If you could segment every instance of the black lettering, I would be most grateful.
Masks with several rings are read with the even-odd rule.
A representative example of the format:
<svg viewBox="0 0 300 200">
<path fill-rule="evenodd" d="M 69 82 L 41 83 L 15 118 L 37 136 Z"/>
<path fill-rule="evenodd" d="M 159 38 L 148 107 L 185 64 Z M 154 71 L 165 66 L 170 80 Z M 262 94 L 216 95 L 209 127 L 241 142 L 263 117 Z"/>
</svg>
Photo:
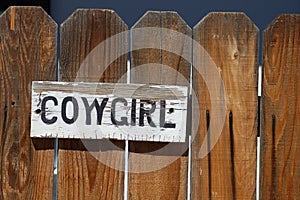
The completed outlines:
<svg viewBox="0 0 300 200">
<path fill-rule="evenodd" d="M 101 103 L 100 107 L 100 111 L 98 115 L 99 115 L 99 119 L 100 119 L 99 125 L 103 124 L 102 123 L 103 111 L 109 99 L 110 98 L 104 98 Z"/>
<path fill-rule="evenodd" d="M 90 106 L 88 103 L 87 98 L 83 97 L 82 98 L 85 107 L 86 113 L 86 125 L 91 125 L 91 113 L 94 107 L 96 108 L 97 114 L 97 125 L 101 125 L 103 115 L 103 111 L 108 101 L 108 98 L 104 98 L 101 103 L 101 105 L 100 106 L 96 98 Z"/>
<path fill-rule="evenodd" d="M 166 105 L 166 101 L 165 100 L 161 100 L 160 103 L 161 106 L 160 111 L 160 127 L 167 128 L 175 128 L 176 126 L 176 124 L 172 123 L 166 123 L 165 120 Z M 173 111 L 171 112 L 170 110 L 170 113 L 174 112 L 174 109 L 172 108 L 169 109 Z"/>
<path fill-rule="evenodd" d="M 132 103 L 131 114 L 131 126 L 135 126 L 136 124 L 136 99 L 132 99 Z"/>
<path fill-rule="evenodd" d="M 58 102 L 56 98 L 52 96 L 48 96 L 44 98 L 43 99 L 41 105 L 41 111 L 40 109 L 41 117 L 42 121 L 46 124 L 53 124 L 57 121 L 57 117 L 52 117 L 51 119 L 47 119 L 46 116 L 46 105 L 47 101 L 51 100 L 52 101 L 53 101 L 55 106 L 59 105 L 58 104 Z"/>
<path fill-rule="evenodd" d="M 78 116 L 78 110 L 79 108 L 77 100 L 73 97 L 68 96 L 70 97 L 65 97 L 63 100 L 62 105 L 62 109 L 61 113 L 63 121 L 68 124 L 72 124 L 73 123 L 77 120 Z M 73 106 L 73 117 L 69 119 L 66 115 L 66 106 L 68 102 L 72 102 Z"/>
<path fill-rule="evenodd" d="M 176 128 L 176 124 L 172 123 L 165 123 L 164 126 L 164 128 Z"/>
<path fill-rule="evenodd" d="M 127 117 L 121 117 L 121 121 L 119 121 L 115 119 L 116 109 L 115 110 L 116 106 L 116 103 L 119 102 L 124 104 L 124 106 L 127 106 L 128 103 L 127 103 L 126 99 L 122 98 L 117 98 L 112 101 L 111 114 L 111 120 L 114 125 L 118 125 L 120 126 L 124 125 L 128 125 Z"/>
<path fill-rule="evenodd" d="M 139 126 L 144 126 L 144 115 L 146 115 L 148 123 L 151 127 L 156 127 L 151 118 L 151 114 L 155 111 L 156 107 L 156 106 L 155 102 L 152 102 L 148 100 L 141 100 L 140 107 L 139 124 Z M 151 104 L 151 109 L 148 109 L 144 108 L 144 103 L 141 102 L 145 102 L 146 103 Z"/>
<path fill-rule="evenodd" d="M 160 127 L 164 127 L 165 121 L 165 112 L 166 108 L 165 110 L 166 105 L 166 101 L 165 100 L 161 100 L 160 103 L 160 107 L 161 105 L 160 110 Z"/>
</svg>

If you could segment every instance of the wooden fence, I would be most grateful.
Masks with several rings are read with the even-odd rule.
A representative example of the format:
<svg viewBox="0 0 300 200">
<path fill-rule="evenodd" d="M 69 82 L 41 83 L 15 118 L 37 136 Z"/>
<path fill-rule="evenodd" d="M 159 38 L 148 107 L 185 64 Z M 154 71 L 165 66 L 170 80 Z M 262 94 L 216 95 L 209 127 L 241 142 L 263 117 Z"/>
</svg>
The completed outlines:
<svg viewBox="0 0 300 200">
<path fill-rule="evenodd" d="M 60 27 L 60 44 L 57 44 L 58 34 L 58 25 L 39 7 L 11 7 L 0 16 L 0 106 L 3 110 L 0 116 L 0 181 L 0 199 L 54 199 L 85 199 L 256 199 L 256 190 L 260 191 L 259 199 L 300 199 L 300 193 L 300 37 L 300 15 L 280 15 L 263 32 L 263 90 L 261 101 L 257 93 L 258 81 L 259 31 L 253 22 L 243 13 L 209 13 L 192 30 L 177 13 L 148 11 L 127 33 L 128 27 L 114 11 L 99 9 L 77 9 Z M 53 192 L 54 176 L 54 139 L 30 139 L 31 82 L 37 80 L 49 81 L 126 82 L 127 62 L 129 56 L 131 62 L 130 83 L 141 83 L 183 85 L 188 86 L 192 82 L 197 105 L 191 109 L 199 109 L 188 128 L 186 143 L 128 142 L 113 140 L 101 140 L 93 141 L 101 144 L 101 151 L 91 154 L 85 147 L 82 140 L 68 139 L 59 139 L 57 194 Z M 115 42 L 107 44 L 105 54 L 99 55 L 103 63 L 99 63 L 84 71 L 80 71 L 82 64 L 97 45 L 113 36 L 126 32 Z M 213 102 L 226 100 L 224 126 L 216 144 L 212 143 L 214 135 L 210 126 L 221 110 L 214 111 Z M 189 64 L 207 66 L 205 73 L 209 73 L 212 63 L 216 64 L 224 89 L 216 81 L 212 91 L 202 74 Z M 259 189 L 256 185 L 257 177 L 257 136 L 261 133 Z M 125 167 L 119 170 L 108 166 L 95 158 L 95 154 L 104 157 L 107 161 Z M 137 31 L 148 27 L 155 27 L 162 31 L 157 34 L 144 34 Z M 166 162 L 172 160 L 167 166 L 153 171 L 147 171 L 147 166 Z M 213 144 L 212 150 L 205 156 L 200 155 L 202 144 L 206 144 L 209 150 Z M 195 40 L 177 40 L 175 31 Z M 118 57 L 104 70 L 107 58 Z M 224 99 L 212 99 L 211 92 L 223 95 Z M 197 43 L 207 52 L 207 57 L 197 50 Z M 198 123 L 199 127 L 193 135 L 190 128 Z M 168 148 L 164 152 L 152 153 L 164 147 Z M 101 77 L 94 71 L 105 70 Z M 146 65 L 150 63 L 161 64 L 154 67 Z M 146 48 L 138 48 L 142 41 Z M 57 57 L 61 63 L 58 71 Z M 210 84 L 217 78 L 212 76 Z M 174 49 L 179 55 L 167 49 Z M 60 55 L 56 55 L 58 46 Z M 125 150 L 129 146 L 127 157 Z M 128 165 L 128 174 L 124 168 Z M 193 68 L 192 79 L 189 77 Z M 142 71 L 137 69 L 143 65 Z M 157 44 L 161 49 L 154 48 Z"/>
</svg>

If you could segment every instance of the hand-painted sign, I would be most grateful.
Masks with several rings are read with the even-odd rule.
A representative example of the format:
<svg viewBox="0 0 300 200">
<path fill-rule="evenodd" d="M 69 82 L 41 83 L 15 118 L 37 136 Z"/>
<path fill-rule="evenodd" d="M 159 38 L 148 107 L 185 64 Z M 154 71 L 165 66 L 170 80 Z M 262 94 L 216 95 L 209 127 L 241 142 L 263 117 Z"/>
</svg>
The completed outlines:
<svg viewBox="0 0 300 200">
<path fill-rule="evenodd" d="M 94 139 L 107 138 L 126 140 L 154 141 L 171 142 L 184 142 L 186 137 L 187 97 L 187 87 L 179 86 L 132 84 L 87 83 L 51 82 L 35 81 L 32 86 L 31 137 L 70 138 Z"/>
</svg>

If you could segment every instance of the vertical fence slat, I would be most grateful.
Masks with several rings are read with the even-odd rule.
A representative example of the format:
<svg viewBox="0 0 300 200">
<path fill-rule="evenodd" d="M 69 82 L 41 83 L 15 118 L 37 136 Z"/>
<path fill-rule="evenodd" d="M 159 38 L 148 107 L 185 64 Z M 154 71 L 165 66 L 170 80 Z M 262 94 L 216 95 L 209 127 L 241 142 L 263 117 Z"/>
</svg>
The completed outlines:
<svg viewBox="0 0 300 200">
<path fill-rule="evenodd" d="M 53 140 L 30 140 L 30 133 L 31 92 L 31 81 L 36 80 L 55 80 L 56 64 L 57 26 L 53 20 L 39 7 L 11 7 L 0 16 L 0 73 L 1 77 L 0 82 L 1 85 L 0 90 L 1 97 L 0 104 L 2 111 L 0 117 L 0 129 L 1 127 L 0 142 L 1 145 L 0 152 L 1 157 L 0 162 L 1 169 L 0 174 L 0 199 L 52 199 L 53 149 Z"/>
<path fill-rule="evenodd" d="M 262 105 L 263 115 L 262 119 L 261 152 L 261 199 L 297 199 L 300 195 L 300 135 L 300 117 L 299 113 L 300 83 L 299 79 L 300 69 L 300 15 L 290 15 L 284 14 L 275 19 L 264 32 L 263 51 L 263 88 Z"/>
<path fill-rule="evenodd" d="M 107 42 L 103 42 L 117 34 L 128 30 L 127 26 L 115 12 L 111 10 L 89 9 L 78 9 L 61 25 L 60 72 L 61 81 L 113 82 L 117 82 L 126 80 L 128 40 L 126 31 L 123 37 Z M 124 142 L 105 140 L 99 140 L 89 141 L 94 147 L 87 145 L 89 140 L 77 140 L 67 139 L 65 140 L 59 140 L 58 189 L 58 195 L 59 199 L 123 199 L 124 175 L 123 171 L 124 169 Z M 118 54 L 119 50 L 126 54 L 116 59 L 106 68 L 107 63 L 109 58 L 112 58 Z M 114 165 L 109 168 L 109 164 Z M 99 47 L 103 47 L 102 51 Z M 95 146 L 96 150 L 92 150 Z M 103 74 L 101 70 L 104 70 Z"/>
<path fill-rule="evenodd" d="M 191 29 L 181 18 L 176 12 L 161 12 L 149 11 L 136 23 L 132 29 L 131 42 L 131 83 L 184 85 L 188 87 L 189 83 L 191 48 Z M 135 142 L 130 142 L 129 167 L 129 199 L 185 199 L 187 190 L 187 156 L 185 152 L 187 149 L 187 142 L 183 144 L 150 142 Z M 170 30 L 181 34 L 186 37 L 176 36 L 176 33 L 169 33 Z M 185 54 L 188 58 L 183 59 L 182 54 Z M 140 32 L 134 32 L 139 28 Z"/>
<path fill-rule="evenodd" d="M 256 165 L 257 108 L 257 79 L 258 57 L 258 45 L 259 31 L 247 16 L 242 13 L 210 13 L 194 27 L 193 32 L 195 42 L 193 46 L 194 52 L 193 56 L 194 64 L 202 68 L 202 74 L 193 69 L 193 88 L 198 98 L 200 109 L 200 127 L 195 136 L 192 146 L 192 199 L 255 199 Z M 217 127 L 209 126 L 216 118 L 220 123 L 222 107 L 212 107 L 213 101 L 223 101 L 222 95 L 224 95 L 226 100 L 226 104 L 223 108 L 226 115 L 224 124 L 216 124 L 223 127 L 221 135 L 218 137 L 218 133 L 211 131 Z M 206 84 L 218 84 L 217 77 L 210 77 L 211 68 L 216 68 L 223 81 L 225 93 L 222 93 L 221 85 L 214 86 Z M 201 145 L 207 143 L 212 149 L 208 155 L 201 156 Z M 211 143 L 214 139 L 218 139 L 216 144 Z M 210 92 L 209 88 L 216 89 Z M 202 47 L 206 51 L 200 51 Z M 193 121 L 198 120 L 195 117 Z"/>
</svg>

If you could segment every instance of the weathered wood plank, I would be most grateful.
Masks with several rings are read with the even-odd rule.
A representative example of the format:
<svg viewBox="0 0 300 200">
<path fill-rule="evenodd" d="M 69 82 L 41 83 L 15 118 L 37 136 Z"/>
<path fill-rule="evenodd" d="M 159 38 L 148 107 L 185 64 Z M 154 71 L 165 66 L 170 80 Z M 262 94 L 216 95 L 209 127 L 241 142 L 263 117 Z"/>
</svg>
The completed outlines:
<svg viewBox="0 0 300 200">
<path fill-rule="evenodd" d="M 74 82 L 63 82 L 35 81 L 32 85 L 31 137 L 44 138 L 66 138 L 89 139 L 111 139 L 141 141 L 174 142 L 185 142 L 188 93 L 187 87 L 166 85 L 126 84 Z M 146 120 L 140 116 L 149 115 L 146 113 L 152 113 Z"/>
<path fill-rule="evenodd" d="M 30 140 L 31 81 L 36 80 L 55 80 L 56 64 L 57 24 L 39 7 L 11 7 L 0 16 L 0 96 L 0 106 L 2 110 L 0 117 L 0 156 L 1 154 L 0 163 L 0 199 L 52 199 L 53 176 L 53 140 Z"/>
<path fill-rule="evenodd" d="M 107 39 L 117 34 L 128 30 L 127 26 L 114 11 L 110 10 L 90 9 L 78 9 L 61 25 L 60 69 L 61 81 L 116 82 L 124 82 L 124 75 L 126 79 L 127 52 L 128 46 L 127 32 L 113 40 L 106 41 Z M 91 151 L 84 140 L 59 140 L 59 162 L 58 199 L 123 199 L 123 181 L 124 173 L 115 169 L 124 170 L 124 153 L 108 140 L 95 141 L 97 147 L 101 146 L 101 151 L 89 152 L 85 150 Z M 123 148 L 124 142 L 114 143 Z M 108 63 L 110 58 L 113 62 L 112 64 Z M 124 55 L 118 58 L 121 53 L 125 53 Z"/>
<path fill-rule="evenodd" d="M 191 54 L 191 30 L 176 12 L 161 12 L 149 11 L 131 28 L 131 48 L 132 52 L 131 57 L 131 83 L 147 83 L 181 85 L 189 86 L 189 81 Z M 172 143 L 134 142 L 130 142 L 129 167 L 129 199 L 185 199 L 187 191 L 187 156 L 183 155 L 188 147 L 187 142 L 181 145 Z"/>
<path fill-rule="evenodd" d="M 257 28 L 245 14 L 241 13 L 210 13 L 194 27 L 194 52 L 193 59 L 194 65 L 199 71 L 193 70 L 193 87 L 200 105 L 192 105 L 200 108 L 200 118 L 194 118 L 193 122 L 197 124 L 199 119 L 200 127 L 196 133 L 192 146 L 192 199 L 255 199 L 256 153 L 257 115 L 257 79 L 258 57 L 258 40 L 259 34 Z M 211 107 L 217 101 L 224 101 L 224 107 Z M 224 124 L 219 124 L 222 120 L 222 108 L 225 112 L 225 119 Z M 220 127 L 222 131 L 220 135 L 212 129 L 217 129 L 216 125 Z M 201 149 L 201 145 L 206 146 L 208 150 L 209 154 L 203 154 L 206 150 Z M 217 81 L 218 76 L 221 76 L 223 84 Z M 213 69 L 217 72 L 217 76 L 213 77 Z M 213 120 L 218 121 L 217 123 L 210 126 Z M 212 142 L 217 140 L 216 144 Z M 224 85 L 224 92 L 222 89 Z"/>
<path fill-rule="evenodd" d="M 60 92 L 69 96 L 73 95 L 82 94 L 93 95 L 96 97 L 97 95 L 102 96 L 106 96 L 114 98 L 120 97 L 125 98 L 130 98 L 150 100 L 154 100 L 156 101 L 169 99 L 170 100 L 184 100 L 187 96 L 187 87 L 183 86 L 167 85 L 159 85 L 137 84 L 115 83 L 98 83 L 90 82 L 92 83 L 84 82 L 62 82 L 40 81 L 34 81 L 32 85 L 32 89 L 35 94 L 35 96 L 40 94 L 52 92 Z M 36 98 L 39 104 L 40 99 Z"/>
<path fill-rule="evenodd" d="M 263 113 L 261 131 L 262 129 L 261 140 L 261 184 L 260 195 L 261 199 L 298 199 L 300 195 L 300 115 L 299 116 L 300 82 L 299 78 L 300 70 L 300 15 L 289 15 L 285 14 L 277 17 L 264 32 L 263 51 L 263 83 L 262 106 Z"/>
</svg>

